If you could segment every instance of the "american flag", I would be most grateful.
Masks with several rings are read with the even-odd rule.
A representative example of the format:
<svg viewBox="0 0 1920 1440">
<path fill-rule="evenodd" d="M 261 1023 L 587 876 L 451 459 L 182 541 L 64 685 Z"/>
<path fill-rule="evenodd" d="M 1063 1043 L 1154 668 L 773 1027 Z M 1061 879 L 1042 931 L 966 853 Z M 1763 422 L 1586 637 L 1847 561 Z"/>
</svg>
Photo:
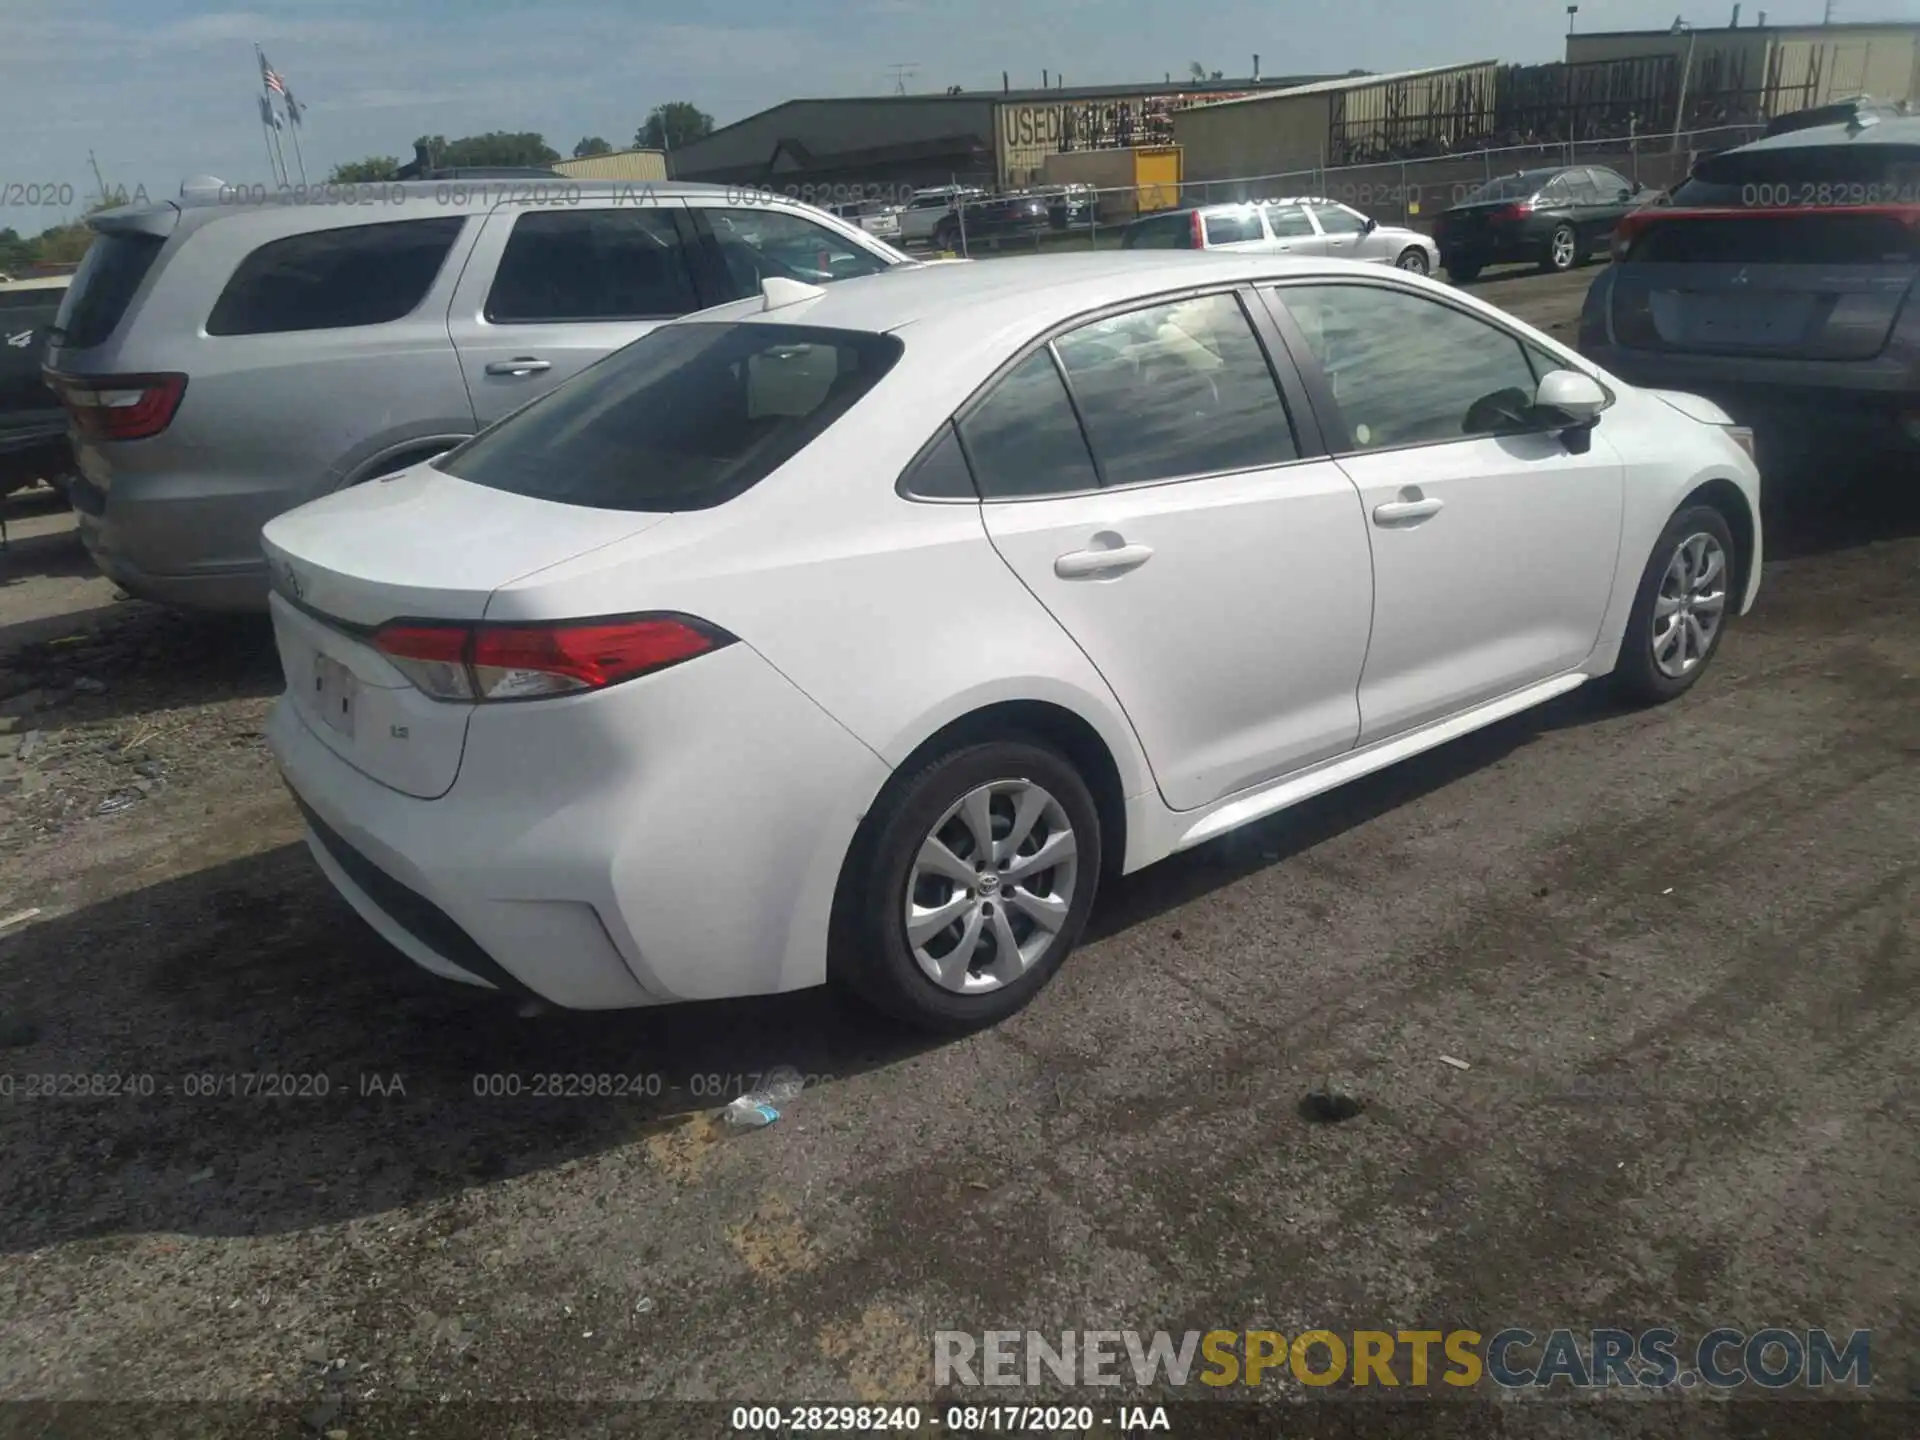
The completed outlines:
<svg viewBox="0 0 1920 1440">
<path fill-rule="evenodd" d="M 263 51 L 257 51 L 263 83 L 267 89 L 284 96 L 287 92 L 284 80 L 270 65 Z"/>
</svg>

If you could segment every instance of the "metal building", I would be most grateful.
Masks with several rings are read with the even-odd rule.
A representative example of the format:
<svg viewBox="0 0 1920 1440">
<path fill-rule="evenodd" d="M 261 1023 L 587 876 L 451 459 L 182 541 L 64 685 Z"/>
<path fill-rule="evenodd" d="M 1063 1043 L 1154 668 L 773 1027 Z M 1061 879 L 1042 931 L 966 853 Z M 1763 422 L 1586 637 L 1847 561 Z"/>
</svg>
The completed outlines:
<svg viewBox="0 0 1920 1440">
<path fill-rule="evenodd" d="M 566 159 L 556 162 L 552 168 L 561 174 L 579 179 L 648 182 L 665 180 L 669 178 L 666 152 L 649 149 L 626 149 L 598 155 Z"/>
<path fill-rule="evenodd" d="M 1186 109 L 1173 116 L 1174 139 L 1183 151 L 1187 182 L 1279 175 L 1342 163 L 1363 163 L 1377 152 L 1418 138 L 1442 148 L 1468 148 L 1492 128 L 1497 62 L 1491 60 L 1383 74 L 1324 80 L 1251 97 L 1223 100 Z"/>
<path fill-rule="evenodd" d="M 669 157 L 675 178 L 723 183 L 766 185 L 818 199 L 957 182 L 1006 188 L 1040 182 L 1047 155 L 1080 149 L 1169 144 L 1176 111 L 1217 98 L 1296 86 L 1309 77 L 1283 76 L 1253 79 L 1149 83 L 895 96 L 792 100 L 722 128 Z"/>
<path fill-rule="evenodd" d="M 1759 24 L 1739 25 L 1741 5 L 1733 5 L 1731 23 L 1724 27 L 1689 27 L 1683 22 L 1661 30 L 1600 32 L 1567 36 L 1566 55 L 1569 63 L 1659 56 L 1669 60 L 1678 77 L 1673 108 L 1659 118 L 1659 130 L 1690 129 L 1758 121 L 1805 108 L 1864 95 L 1891 102 L 1920 99 L 1920 24 L 1877 22 L 1768 26 L 1764 9 L 1758 13 Z"/>
</svg>

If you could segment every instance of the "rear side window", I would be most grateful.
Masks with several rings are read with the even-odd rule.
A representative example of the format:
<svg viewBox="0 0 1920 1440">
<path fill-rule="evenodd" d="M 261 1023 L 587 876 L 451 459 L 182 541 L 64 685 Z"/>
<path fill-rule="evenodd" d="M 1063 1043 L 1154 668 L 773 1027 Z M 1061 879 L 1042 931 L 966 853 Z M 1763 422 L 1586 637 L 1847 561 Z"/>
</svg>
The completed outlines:
<svg viewBox="0 0 1920 1440">
<path fill-rule="evenodd" d="M 1252 211 L 1241 213 L 1226 213 L 1206 216 L 1204 222 L 1208 246 L 1215 246 L 1248 241 L 1258 241 L 1265 238 L 1258 214 Z"/>
<path fill-rule="evenodd" d="M 138 233 L 100 233 L 95 235 L 78 268 L 55 321 L 56 339 L 66 348 L 85 349 L 104 343 L 122 319 L 134 295 L 165 243 L 163 237 Z"/>
<path fill-rule="evenodd" d="M 903 475 L 900 487 L 902 493 L 918 498 L 975 500 L 979 498 L 964 454 L 960 447 L 953 424 L 944 422 L 935 438 L 920 454 Z"/>
<path fill-rule="evenodd" d="M 981 496 L 986 499 L 1015 499 L 1079 493 L 1096 488 L 1098 483 L 1091 455 L 1049 348 L 1035 351 L 1005 375 L 959 426 Z"/>
<path fill-rule="evenodd" d="M 1817 206 L 1911 204 L 1920 198 L 1920 146 L 1881 143 L 1845 145 L 1804 144 L 1775 149 L 1749 149 L 1724 152 L 1699 162 L 1691 176 L 1672 193 L 1671 204 L 1682 207 L 1786 208 Z"/>
<path fill-rule="evenodd" d="M 1264 467 L 1298 457 L 1280 392 L 1247 317 L 1235 296 L 1216 294 L 1138 310 L 1092 322 L 1057 339 L 1055 346 L 1107 486 Z"/>
<path fill-rule="evenodd" d="M 1302 206 L 1296 205 L 1270 205 L 1265 208 L 1267 223 L 1274 236 L 1282 238 L 1314 235 L 1314 229 Z"/>
<path fill-rule="evenodd" d="M 216 302 L 205 327 L 210 335 L 232 336 L 354 327 L 392 322 L 412 313 L 426 297 L 466 219 L 450 216 L 312 231 L 264 244 L 243 259 Z"/>
<path fill-rule="evenodd" d="M 487 321 L 497 324 L 671 318 L 699 309 L 683 237 L 672 212 L 649 207 L 540 211 L 517 215 L 484 308 Z"/>
<path fill-rule="evenodd" d="M 711 508 L 734 498 L 778 469 L 828 428 L 875 385 L 896 362 L 904 347 L 892 336 L 810 327 L 747 323 L 691 323 L 660 327 L 434 462 L 439 469 L 476 484 L 549 501 L 611 510 L 665 512 Z"/>
<path fill-rule="evenodd" d="M 0 290 L 0 312 L 29 310 L 57 312 L 65 294 L 65 289 L 49 287 L 14 291 Z"/>
</svg>

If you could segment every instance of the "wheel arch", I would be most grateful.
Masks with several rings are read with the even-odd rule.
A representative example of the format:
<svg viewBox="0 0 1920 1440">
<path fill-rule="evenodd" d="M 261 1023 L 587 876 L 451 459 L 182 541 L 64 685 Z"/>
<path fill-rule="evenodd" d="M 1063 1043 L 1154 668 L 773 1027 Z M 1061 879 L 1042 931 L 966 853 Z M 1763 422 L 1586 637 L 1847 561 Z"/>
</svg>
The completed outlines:
<svg viewBox="0 0 1920 1440">
<path fill-rule="evenodd" d="M 1719 512 L 1727 524 L 1735 545 L 1735 572 L 1730 592 L 1740 598 L 1742 611 L 1751 580 L 1761 558 L 1758 554 L 1758 524 L 1750 500 L 1743 489 L 1731 479 L 1722 476 L 1709 479 L 1691 489 L 1675 508 L 1675 512 L 1701 503 Z"/>
</svg>

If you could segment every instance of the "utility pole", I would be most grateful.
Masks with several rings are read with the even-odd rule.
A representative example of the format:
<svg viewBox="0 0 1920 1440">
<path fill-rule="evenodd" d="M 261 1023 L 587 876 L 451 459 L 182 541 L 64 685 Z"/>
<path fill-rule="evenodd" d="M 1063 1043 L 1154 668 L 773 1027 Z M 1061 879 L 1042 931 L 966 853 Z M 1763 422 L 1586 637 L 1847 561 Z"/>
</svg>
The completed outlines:
<svg viewBox="0 0 1920 1440">
<path fill-rule="evenodd" d="M 1683 128 L 1686 97 L 1694 55 L 1697 32 L 1686 22 L 1677 18 L 1670 33 L 1676 35 L 1684 28 L 1688 38 L 1688 43 L 1680 83 L 1673 128 L 1674 132 L 1671 149 L 1675 153 L 1680 149 L 1681 132 Z"/>
</svg>

